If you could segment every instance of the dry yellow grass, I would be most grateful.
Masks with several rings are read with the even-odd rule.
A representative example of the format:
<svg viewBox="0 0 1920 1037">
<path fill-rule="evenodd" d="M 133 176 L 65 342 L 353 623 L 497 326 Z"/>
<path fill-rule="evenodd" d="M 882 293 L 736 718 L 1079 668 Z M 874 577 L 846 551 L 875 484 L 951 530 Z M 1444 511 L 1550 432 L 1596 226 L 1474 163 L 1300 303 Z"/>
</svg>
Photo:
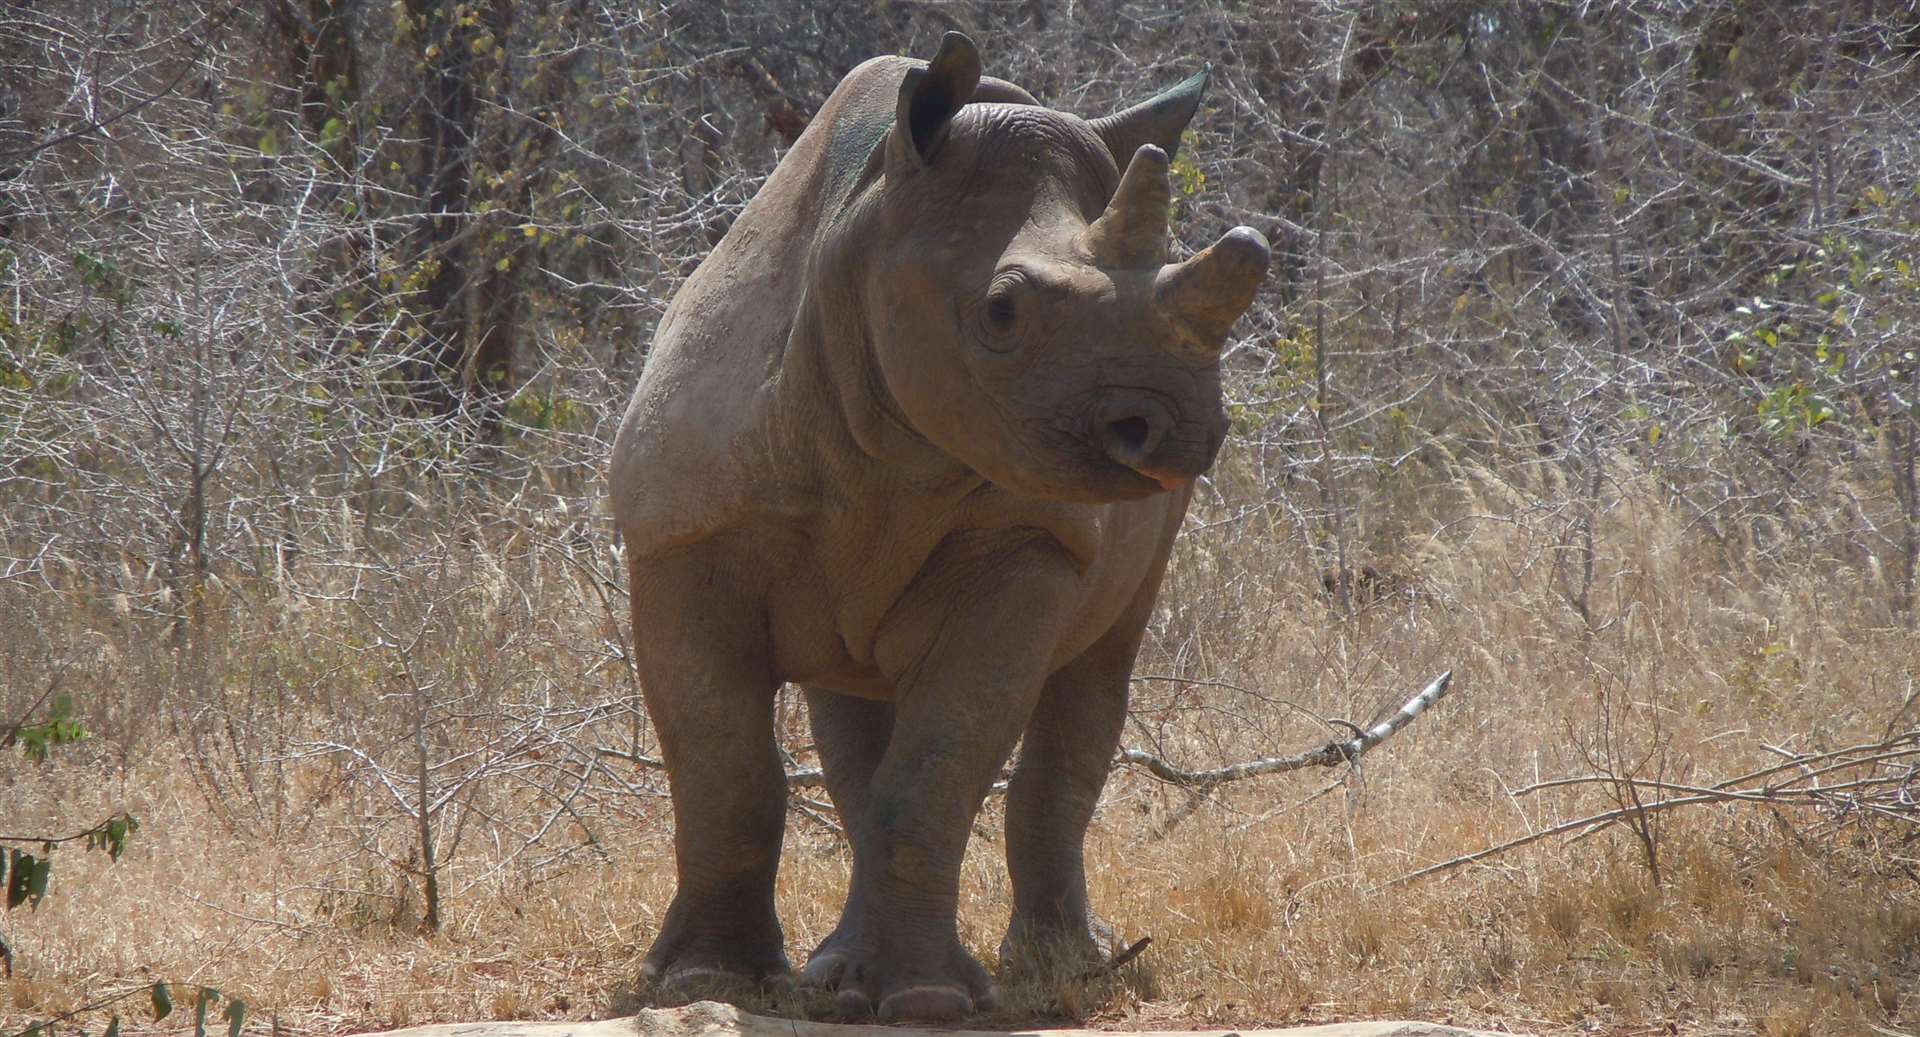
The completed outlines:
<svg viewBox="0 0 1920 1037">
<path fill-rule="evenodd" d="M 1331 614 L 1313 565 L 1277 531 L 1200 509 L 1140 665 L 1141 680 L 1127 742 L 1199 766 L 1303 747 L 1324 733 L 1300 711 L 1364 721 L 1452 666 L 1457 690 L 1324 798 L 1300 806 L 1329 776 L 1297 774 L 1230 785 L 1189 815 L 1186 793 L 1127 771 L 1116 775 L 1090 841 L 1095 900 L 1129 937 L 1153 936 L 1152 948 L 1113 978 L 1009 981 L 1004 1019 L 1075 1018 L 1096 1026 L 1247 1025 L 1405 1015 L 1547 1033 L 1853 1034 L 1920 1029 L 1920 911 L 1913 826 L 1754 805 L 1705 805 L 1661 815 L 1655 886 L 1640 841 L 1620 825 L 1578 841 L 1558 837 L 1405 886 L 1383 885 L 1417 868 L 1612 805 L 1585 785 L 1514 796 L 1514 789 L 1614 760 L 1678 782 L 1707 783 L 1771 762 L 1762 743 L 1815 749 L 1877 738 L 1896 720 L 1920 670 L 1920 645 L 1866 589 L 1814 555 L 1743 568 L 1648 493 L 1633 493 L 1602 520 L 1594 628 L 1572 612 L 1550 550 L 1495 479 L 1457 472 L 1433 505 L 1408 505 L 1403 528 L 1441 531 L 1374 545 L 1367 554 L 1402 586 L 1346 621 Z M 62 832 L 127 809 L 144 823 L 122 860 L 62 848 L 47 901 L 3 920 L 17 959 L 0 1004 L 7 1031 L 159 978 L 218 986 L 288 1032 L 337 1032 L 460 1019 L 586 1017 L 641 1004 L 633 977 L 671 890 L 670 815 L 655 774 L 613 756 L 559 815 L 537 769 L 476 784 L 446 866 L 445 927 L 422 936 L 411 830 L 367 774 L 317 745 L 364 721 L 371 753 L 405 749 L 404 727 L 364 719 L 404 710 L 392 655 L 373 648 L 372 624 L 412 630 L 442 600 L 414 661 L 421 671 L 490 688 L 482 705 L 619 700 L 625 677 L 605 644 L 621 636 L 586 577 L 535 541 L 478 538 L 436 576 L 391 593 L 378 608 L 234 589 L 212 602 L 199 644 L 182 646 L 79 589 L 7 599 L 59 660 L 96 736 L 37 767 L 9 754 L 0 765 L 0 832 Z M 828 816 L 794 812 L 778 893 L 795 961 L 832 926 L 847 875 L 847 853 Z M 988 804 L 965 868 L 960 924 L 975 953 L 992 960 L 1008 906 L 996 803 Z M 637 729 L 613 712 L 572 737 L 625 747 Z M 485 740 L 471 717 L 440 726 L 435 751 Z M 14 679 L 43 676 L 24 649 L 8 662 Z M 804 718 L 788 713 L 789 742 L 804 753 Z"/>
</svg>

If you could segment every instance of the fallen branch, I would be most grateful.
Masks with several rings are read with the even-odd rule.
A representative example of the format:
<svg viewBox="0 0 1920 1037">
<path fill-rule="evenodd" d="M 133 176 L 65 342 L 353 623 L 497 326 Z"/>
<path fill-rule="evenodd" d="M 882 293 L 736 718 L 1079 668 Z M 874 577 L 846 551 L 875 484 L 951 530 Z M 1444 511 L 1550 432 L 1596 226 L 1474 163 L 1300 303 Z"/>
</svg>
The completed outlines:
<svg viewBox="0 0 1920 1037">
<path fill-rule="evenodd" d="M 1206 771 L 1187 771 L 1139 750 L 1122 748 L 1117 761 L 1141 766 L 1163 780 L 1195 790 L 1200 795 L 1226 782 L 1315 766 L 1330 767 L 1354 761 L 1409 724 L 1449 690 L 1452 673 L 1447 670 L 1391 716 L 1367 729 L 1347 724 L 1356 733 L 1349 739 L 1329 742 L 1313 750 L 1294 756 L 1262 759 Z M 625 760 L 644 768 L 665 773 L 667 767 L 660 758 L 605 745 L 596 747 L 598 755 Z M 785 771 L 789 789 L 812 789 L 825 787 L 824 772 L 818 767 L 795 767 Z M 989 788 L 989 795 L 1004 794 L 1008 788 L 1008 777 L 1004 775 Z"/>
<path fill-rule="evenodd" d="M 667 767 L 662 759 L 608 746 L 598 746 L 595 751 L 601 755 L 625 760 L 647 769 L 666 773 Z M 821 768 L 798 768 L 786 772 L 788 787 L 794 789 L 824 788 L 825 780 Z"/>
<path fill-rule="evenodd" d="M 609 746 L 598 746 L 595 751 L 600 755 L 626 760 L 647 769 L 666 773 L 667 767 L 661 759 Z M 824 771 L 817 767 L 800 767 L 786 771 L 787 783 L 790 789 L 812 789 L 825 787 Z M 990 787 L 989 795 L 1004 794 L 1008 788 L 1008 779 L 1004 776 Z"/>
<path fill-rule="evenodd" d="M 1313 750 L 1290 756 L 1260 759 L 1202 771 L 1186 770 L 1139 749 L 1123 748 L 1119 757 L 1120 761 L 1142 767 L 1161 780 L 1204 792 L 1225 783 L 1251 777 L 1287 772 L 1314 766 L 1331 767 L 1354 761 L 1408 725 L 1449 691 L 1452 673 L 1448 671 L 1443 673 L 1386 719 L 1364 730 L 1357 729 L 1353 738 L 1329 742 Z"/>
<path fill-rule="evenodd" d="M 1523 837 L 1431 865 L 1388 881 L 1378 888 L 1389 888 L 1480 860 L 1548 838 L 1590 825 L 1605 824 L 1639 813 L 1651 814 L 1698 803 L 1726 801 L 1729 797 L 1721 795 L 1700 795 L 1661 801 L 1654 803 L 1612 810 L 1559 824 Z"/>
<path fill-rule="evenodd" d="M 1671 798 L 1595 813 L 1421 868 L 1383 883 L 1380 889 L 1396 886 L 1476 862 L 1552 837 L 1583 829 L 1574 842 L 1626 818 L 1708 803 L 1824 808 L 1842 818 L 1853 812 L 1869 812 L 1892 820 L 1920 826 L 1920 734 L 1916 729 L 1879 742 L 1819 753 L 1794 755 L 1788 762 L 1763 768 L 1708 786 L 1606 775 L 1584 775 L 1541 782 L 1516 791 L 1516 795 L 1548 789 L 1596 784 L 1629 785 L 1662 793 L 1680 793 Z M 1818 785 L 1818 776 L 1855 768 L 1870 768 L 1870 772 L 1833 785 Z M 1783 772 L 1800 771 L 1781 780 Z M 1764 778 L 1775 780 L 1749 785 Z"/>
</svg>

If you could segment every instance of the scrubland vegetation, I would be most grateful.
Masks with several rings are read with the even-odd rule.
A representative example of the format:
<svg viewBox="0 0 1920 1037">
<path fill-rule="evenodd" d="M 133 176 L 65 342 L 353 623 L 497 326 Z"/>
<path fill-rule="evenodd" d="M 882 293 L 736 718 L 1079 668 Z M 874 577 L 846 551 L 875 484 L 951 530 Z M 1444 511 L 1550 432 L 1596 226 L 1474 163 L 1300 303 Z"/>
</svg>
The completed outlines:
<svg viewBox="0 0 1920 1037">
<path fill-rule="evenodd" d="M 601 502 L 607 443 L 663 305 L 846 69 L 874 52 L 928 53 L 944 29 L 965 28 L 996 73 L 1073 112 L 1103 113 L 1213 62 L 1214 86 L 1179 162 L 1174 230 L 1191 245 L 1247 222 L 1276 242 L 1276 271 L 1226 356 L 1235 436 L 1198 496 L 1140 661 L 1127 745 L 1192 769 L 1304 749 L 1387 712 L 1445 668 L 1455 691 L 1354 769 L 1242 780 L 1198 793 L 1119 766 L 1090 843 L 1095 902 L 1145 953 L 1110 976 L 1005 977 L 1000 1021 L 1165 1029 L 1401 1016 L 1546 1033 L 1920 1033 L 1920 638 L 1915 638 L 1916 406 L 1920 384 L 1920 14 L 1909 4 L 1423 2 L 624 4 L 582 2 L 75 0 L 9 8 L 0 30 L 0 735 L 0 838 L 51 865 L 43 895 L 4 913 L 0 1029 L 151 1029 L 151 985 L 169 983 L 182 1027 L 202 986 L 248 1005 L 245 1031 L 337 1032 L 479 1018 L 591 1017 L 650 1004 L 635 976 L 672 886 L 671 814 L 629 663 L 620 550 Z M 848 872 L 847 844 L 818 790 L 796 788 L 779 899 L 796 961 L 831 927 Z M 988 802 L 965 871 L 962 934 L 991 961 L 1009 910 L 996 802 Z M 129 816 L 120 853 L 44 842 Z M 798 695 L 780 711 L 796 768 L 813 763 Z M 1611 817 L 1414 878 L 1421 870 L 1599 814 Z"/>
</svg>

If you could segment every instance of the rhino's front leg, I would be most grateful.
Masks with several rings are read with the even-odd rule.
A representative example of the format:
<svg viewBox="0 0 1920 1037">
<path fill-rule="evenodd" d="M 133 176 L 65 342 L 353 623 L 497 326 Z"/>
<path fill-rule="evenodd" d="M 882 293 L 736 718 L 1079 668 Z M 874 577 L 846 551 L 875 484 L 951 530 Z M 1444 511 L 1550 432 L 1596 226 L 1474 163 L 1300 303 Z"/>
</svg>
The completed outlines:
<svg viewBox="0 0 1920 1037">
<path fill-rule="evenodd" d="M 1051 540 L 1016 544 L 954 543 L 938 551 L 882 632 L 876 656 L 898 686 L 893 734 L 869 787 L 866 826 L 872 848 L 869 887 L 849 895 L 863 898 L 864 923 L 839 975 L 841 1009 L 850 1016 L 876 1009 L 881 1020 L 950 1020 L 992 1003 L 988 975 L 959 942 L 956 923 L 960 864 L 980 804 L 1032 712 L 1059 629 L 1076 599 L 1078 573 Z"/>
<path fill-rule="evenodd" d="M 659 738 L 674 805 L 677 890 L 641 970 L 645 979 L 671 985 L 728 977 L 761 982 L 790 973 L 774 904 L 774 884 L 784 830 L 787 787 L 773 727 L 774 680 L 769 664 L 764 617 L 737 574 L 691 550 L 666 559 L 636 560 L 630 569 L 636 652 L 645 701 Z"/>
<path fill-rule="evenodd" d="M 1085 835 L 1102 790 L 1123 727 L 1136 631 L 1129 646 L 1098 645 L 1049 678 L 1025 735 L 1008 793 L 1006 854 L 1014 902 L 1010 926 L 1000 949 L 1003 964 L 1016 968 L 1041 967 L 1052 962 L 1076 971 L 1108 959 L 1114 952 L 1115 931 L 1092 912 L 1088 899 L 1083 852 Z"/>
<path fill-rule="evenodd" d="M 1056 963 L 1075 970 L 1105 961 L 1118 951 L 1115 931 L 1091 910 L 1086 885 L 1083 844 L 1124 727 L 1132 669 L 1148 622 L 1171 545 L 1171 532 L 1163 538 L 1151 575 L 1112 629 L 1082 654 L 1049 677 L 1025 735 L 1008 794 L 1006 851 L 1014 902 L 1008 933 L 1001 946 L 1002 963 L 1018 967 Z"/>
</svg>

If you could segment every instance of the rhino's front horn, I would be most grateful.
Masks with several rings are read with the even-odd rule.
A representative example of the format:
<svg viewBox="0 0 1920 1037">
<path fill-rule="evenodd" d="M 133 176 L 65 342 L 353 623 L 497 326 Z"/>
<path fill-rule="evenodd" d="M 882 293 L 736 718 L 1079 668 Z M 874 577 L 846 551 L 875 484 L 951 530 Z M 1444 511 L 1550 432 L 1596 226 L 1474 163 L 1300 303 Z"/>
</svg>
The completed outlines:
<svg viewBox="0 0 1920 1037">
<path fill-rule="evenodd" d="M 1110 269 L 1149 268 L 1164 264 L 1167 256 L 1168 221 L 1171 195 L 1168 154 L 1156 145 L 1141 145 L 1134 153 L 1106 210 L 1085 231 L 1085 242 L 1097 265 Z"/>
<path fill-rule="evenodd" d="M 1217 356 L 1233 323 L 1243 314 L 1253 300 L 1268 267 L 1271 254 L 1265 237 L 1251 227 L 1239 226 L 1230 231 L 1211 246 L 1182 263 L 1163 267 L 1155 279 L 1154 300 L 1161 312 L 1187 331 L 1188 347 Z"/>
</svg>

